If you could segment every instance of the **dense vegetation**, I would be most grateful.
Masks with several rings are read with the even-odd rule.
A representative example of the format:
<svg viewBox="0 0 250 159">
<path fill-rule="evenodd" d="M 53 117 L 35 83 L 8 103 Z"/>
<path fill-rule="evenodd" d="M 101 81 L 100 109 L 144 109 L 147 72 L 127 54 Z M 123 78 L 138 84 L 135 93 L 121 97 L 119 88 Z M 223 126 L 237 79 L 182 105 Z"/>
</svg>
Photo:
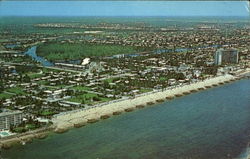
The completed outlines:
<svg viewBox="0 0 250 159">
<path fill-rule="evenodd" d="M 141 50 L 130 46 L 109 45 L 99 44 L 78 43 L 48 43 L 38 46 L 37 51 L 38 56 L 42 56 L 51 61 L 60 60 L 65 60 L 82 59 L 86 57 L 103 56 L 109 56 L 119 54 L 128 54 L 135 53 Z"/>
</svg>

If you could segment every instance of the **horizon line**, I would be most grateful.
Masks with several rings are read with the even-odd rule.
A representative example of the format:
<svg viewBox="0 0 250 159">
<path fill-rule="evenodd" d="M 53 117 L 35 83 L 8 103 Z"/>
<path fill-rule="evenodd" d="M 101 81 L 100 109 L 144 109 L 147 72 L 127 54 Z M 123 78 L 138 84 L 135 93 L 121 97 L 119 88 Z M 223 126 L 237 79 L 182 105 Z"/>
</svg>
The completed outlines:
<svg viewBox="0 0 250 159">
<path fill-rule="evenodd" d="M 250 17 L 249 15 L 218 15 L 151 15 L 153 16 L 149 15 L 0 15 L 0 17 Z"/>
</svg>

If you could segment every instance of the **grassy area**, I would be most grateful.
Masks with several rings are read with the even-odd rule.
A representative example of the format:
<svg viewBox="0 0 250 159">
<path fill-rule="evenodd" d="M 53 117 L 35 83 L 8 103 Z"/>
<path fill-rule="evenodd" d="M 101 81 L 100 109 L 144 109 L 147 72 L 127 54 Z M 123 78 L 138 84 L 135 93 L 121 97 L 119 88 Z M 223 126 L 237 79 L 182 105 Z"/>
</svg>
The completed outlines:
<svg viewBox="0 0 250 159">
<path fill-rule="evenodd" d="M 27 74 L 31 79 L 40 78 L 44 76 L 44 74 L 36 73 L 29 73 Z"/>
<path fill-rule="evenodd" d="M 139 90 L 141 94 L 142 93 L 151 92 L 153 90 L 148 88 L 147 88 L 143 88 Z"/>
<path fill-rule="evenodd" d="M 166 81 L 168 79 L 165 77 L 160 77 L 160 79 L 159 77 L 160 81 Z"/>
<path fill-rule="evenodd" d="M 103 80 L 109 83 L 112 83 L 113 82 L 113 78 L 110 78 L 108 79 Z"/>
<path fill-rule="evenodd" d="M 33 130 L 37 128 L 39 128 L 34 124 L 26 124 L 25 126 L 21 126 L 14 128 L 13 127 L 13 132 L 20 133 L 25 132 L 29 130 Z"/>
<path fill-rule="evenodd" d="M 81 59 L 85 57 L 102 56 L 109 56 L 119 54 L 125 54 L 134 53 L 140 51 L 140 49 L 136 49 L 135 47 L 127 46 L 114 45 L 94 44 L 90 44 L 76 43 L 72 44 L 66 43 L 49 43 L 38 46 L 37 50 L 37 54 L 46 58 L 51 61 L 60 60 Z"/>
<path fill-rule="evenodd" d="M 88 87 L 82 86 L 74 86 L 76 87 L 72 87 L 72 89 L 80 91 L 85 91 L 88 90 L 86 91 L 92 90 Z"/>
<path fill-rule="evenodd" d="M 49 73 L 49 72 L 64 72 L 64 71 L 58 70 L 58 69 L 46 68 L 44 67 L 42 68 L 43 73 Z M 65 72 L 66 72 L 66 71 Z"/>
<path fill-rule="evenodd" d="M 101 97 L 100 100 L 101 98 L 101 102 L 107 102 L 115 99 L 110 98 L 107 98 Z"/>
<path fill-rule="evenodd" d="M 11 96 L 15 96 L 14 95 L 6 93 L 0 93 L 0 99 L 4 99 L 3 98 L 7 99 L 13 97 Z"/>
<path fill-rule="evenodd" d="M 39 115 L 43 116 L 48 116 L 56 114 L 52 111 L 49 111 L 45 110 L 39 113 Z"/>
<path fill-rule="evenodd" d="M 27 131 L 25 127 L 17 127 L 13 129 L 13 132 L 20 133 Z"/>
<path fill-rule="evenodd" d="M 79 95 L 69 99 L 68 100 L 72 102 L 82 103 L 84 100 L 86 104 L 92 103 L 91 102 L 91 101 L 93 97 L 97 97 L 97 94 L 91 93 L 87 93 L 85 94 Z"/>
<path fill-rule="evenodd" d="M 21 87 L 13 87 L 15 88 L 10 88 L 5 91 L 12 93 L 19 95 L 25 95 L 26 94 Z"/>
<path fill-rule="evenodd" d="M 37 128 L 35 124 L 26 124 L 26 126 L 24 126 L 28 129 L 31 129 L 32 130 Z"/>
<path fill-rule="evenodd" d="M 39 84 L 42 85 L 48 85 L 49 83 L 50 82 L 43 80 L 41 80 L 36 82 Z"/>
<path fill-rule="evenodd" d="M 112 78 L 111 78 L 103 80 L 109 83 L 112 83 L 114 81 L 120 79 L 118 77 Z"/>
<path fill-rule="evenodd" d="M 51 86 L 49 81 L 43 80 L 39 81 L 36 82 L 40 85 L 46 86 L 45 87 L 50 90 L 55 90 L 65 88 L 67 86 L 71 86 L 69 85 L 63 84 L 59 84 Z"/>
<path fill-rule="evenodd" d="M 69 101 L 78 103 L 89 104 L 93 104 L 95 101 L 94 102 L 93 98 L 97 98 L 100 100 L 95 102 L 104 102 L 112 100 L 111 98 L 98 97 L 98 95 L 93 93 L 86 93 L 84 94 L 73 97 L 67 100 Z"/>
</svg>

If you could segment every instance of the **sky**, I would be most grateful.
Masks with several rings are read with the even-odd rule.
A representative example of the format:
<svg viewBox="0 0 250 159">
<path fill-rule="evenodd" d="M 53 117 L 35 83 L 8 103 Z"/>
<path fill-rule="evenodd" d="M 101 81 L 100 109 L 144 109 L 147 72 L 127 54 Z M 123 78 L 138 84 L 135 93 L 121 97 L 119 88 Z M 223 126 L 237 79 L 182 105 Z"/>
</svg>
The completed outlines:
<svg viewBox="0 0 250 159">
<path fill-rule="evenodd" d="M 2 0 L 0 3 L 0 16 L 249 16 L 249 2 L 245 1 L 10 1 Z"/>
</svg>

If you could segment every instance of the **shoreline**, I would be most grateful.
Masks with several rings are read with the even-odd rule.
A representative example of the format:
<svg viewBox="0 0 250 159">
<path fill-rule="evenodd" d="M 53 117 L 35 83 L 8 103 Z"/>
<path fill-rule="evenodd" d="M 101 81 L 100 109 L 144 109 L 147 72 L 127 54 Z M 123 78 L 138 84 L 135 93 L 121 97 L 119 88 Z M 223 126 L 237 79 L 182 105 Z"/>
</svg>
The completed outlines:
<svg viewBox="0 0 250 159">
<path fill-rule="evenodd" d="M 23 145 L 27 143 L 31 143 L 33 139 L 42 139 L 46 138 L 49 134 L 50 132 L 54 130 L 54 127 L 52 126 L 47 127 L 43 128 L 28 132 L 22 133 L 24 134 L 19 134 L 12 136 L 7 137 L 0 140 L 0 150 L 1 152 L 1 148 L 6 149 L 8 149 L 15 145 L 21 144 Z"/>
<path fill-rule="evenodd" d="M 79 128 L 84 126 L 88 124 L 97 122 L 100 120 L 104 120 L 114 115 L 119 115 L 125 112 L 130 112 L 136 109 L 141 109 L 145 107 L 170 100 L 193 93 L 222 85 L 233 82 L 240 79 L 245 74 L 250 73 L 250 69 L 246 69 L 245 71 L 240 73 L 237 75 L 226 75 L 215 77 L 194 83 L 173 88 L 169 88 L 163 91 L 148 92 L 144 94 L 138 95 L 134 98 L 125 99 L 121 100 L 113 101 L 107 104 L 105 103 L 95 107 L 88 109 L 76 110 L 60 114 L 52 118 L 53 125 L 48 127 L 32 131 L 22 134 L 20 134 L 0 139 L 0 148 L 8 149 L 15 145 L 19 144 L 23 144 L 27 143 L 32 142 L 33 139 L 43 139 L 47 137 L 49 133 L 53 132 L 56 133 L 63 133 L 67 131 L 72 128 Z"/>
<path fill-rule="evenodd" d="M 232 75 L 226 75 L 220 76 L 190 84 L 168 89 L 163 91 L 151 92 L 145 95 L 138 96 L 132 99 L 128 99 L 112 103 L 97 107 L 94 107 L 90 109 L 79 111 L 68 112 L 67 114 L 59 115 L 52 119 L 52 122 L 56 125 L 55 132 L 60 132 L 64 130 L 67 131 L 67 129 L 73 128 L 75 124 L 80 124 L 84 125 L 88 123 L 92 123 L 99 120 L 105 116 L 110 116 L 119 114 L 123 112 L 130 112 L 135 109 L 145 107 L 149 105 L 153 105 L 159 103 L 179 97 L 193 93 L 203 90 L 221 85 L 227 82 L 233 82 L 239 78 Z"/>
</svg>

